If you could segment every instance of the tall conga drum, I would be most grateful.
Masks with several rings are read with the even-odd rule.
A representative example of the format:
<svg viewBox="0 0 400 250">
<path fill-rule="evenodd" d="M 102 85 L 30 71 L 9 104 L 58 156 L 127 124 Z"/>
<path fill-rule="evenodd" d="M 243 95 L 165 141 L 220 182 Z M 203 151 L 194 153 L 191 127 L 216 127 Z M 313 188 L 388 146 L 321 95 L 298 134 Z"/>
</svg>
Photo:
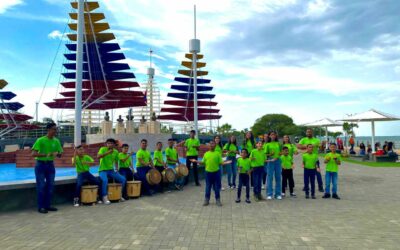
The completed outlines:
<svg viewBox="0 0 400 250">
<path fill-rule="evenodd" d="M 146 179 L 150 186 L 151 185 L 158 185 L 161 181 L 162 178 L 160 172 L 157 170 L 153 168 L 154 169 L 149 170 L 146 175 Z"/>
<path fill-rule="evenodd" d="M 141 181 L 127 181 L 127 193 L 128 197 L 133 198 L 135 198 L 140 197 L 141 191 Z"/>
<path fill-rule="evenodd" d="M 121 199 L 122 191 L 122 184 L 118 183 L 109 183 L 108 186 L 108 199 L 111 201 L 119 201 Z"/>
<path fill-rule="evenodd" d="M 182 164 L 180 164 L 174 169 L 176 170 L 176 174 L 178 178 L 187 176 L 189 173 L 189 171 L 186 165 Z"/>
<path fill-rule="evenodd" d="M 96 203 L 97 199 L 98 191 L 98 186 L 96 185 L 84 185 L 86 186 L 82 186 L 81 193 L 81 200 L 80 198 L 81 203 L 88 204 L 92 204 Z"/>
<path fill-rule="evenodd" d="M 162 174 L 163 182 L 166 183 L 170 183 L 174 182 L 176 178 L 176 174 L 175 169 L 170 168 L 166 168 L 168 169 L 163 170 Z"/>
</svg>

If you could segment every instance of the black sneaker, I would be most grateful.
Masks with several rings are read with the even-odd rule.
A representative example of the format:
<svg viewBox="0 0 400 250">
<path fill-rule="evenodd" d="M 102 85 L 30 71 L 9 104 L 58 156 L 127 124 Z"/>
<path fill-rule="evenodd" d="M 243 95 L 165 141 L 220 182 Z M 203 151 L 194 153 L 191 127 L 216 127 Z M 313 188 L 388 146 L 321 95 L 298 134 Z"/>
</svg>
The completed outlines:
<svg viewBox="0 0 400 250">
<path fill-rule="evenodd" d="M 41 209 L 38 209 L 38 212 L 43 214 L 47 214 L 49 212 L 45 209 L 43 208 L 39 208 Z"/>
<path fill-rule="evenodd" d="M 208 206 L 209 204 L 209 200 L 204 200 L 203 205 L 204 206 Z"/>
<path fill-rule="evenodd" d="M 294 193 L 291 193 L 290 195 L 291 197 L 295 197 L 298 196 Z"/>
<path fill-rule="evenodd" d="M 216 201 L 216 205 L 220 207 L 222 206 L 222 204 L 220 200 L 221 199 L 217 199 Z"/>
<path fill-rule="evenodd" d="M 305 198 L 308 199 L 310 198 L 308 194 L 306 194 Z"/>
<path fill-rule="evenodd" d="M 321 186 L 319 189 L 319 192 L 324 192 L 324 190 Z"/>
<path fill-rule="evenodd" d="M 322 198 L 326 199 L 331 197 L 330 194 L 327 193 L 326 192 Z"/>
<path fill-rule="evenodd" d="M 54 207 L 50 207 L 45 209 L 48 211 L 54 212 L 58 211 L 58 209 Z"/>
<path fill-rule="evenodd" d="M 333 198 L 339 200 L 340 200 L 340 198 L 337 194 L 333 194 L 332 197 Z"/>
<path fill-rule="evenodd" d="M 235 201 L 236 203 L 240 203 L 242 201 L 240 199 L 236 199 Z"/>
<path fill-rule="evenodd" d="M 251 203 L 250 199 L 246 199 L 246 201 L 245 202 L 249 204 Z"/>
<path fill-rule="evenodd" d="M 316 196 L 314 195 L 312 195 L 312 199 L 316 199 Z"/>
<path fill-rule="evenodd" d="M 195 185 L 200 187 L 201 185 L 202 184 L 198 183 Z"/>
<path fill-rule="evenodd" d="M 256 202 L 259 202 L 260 200 L 258 196 L 256 195 L 255 194 L 254 198 Z"/>
</svg>

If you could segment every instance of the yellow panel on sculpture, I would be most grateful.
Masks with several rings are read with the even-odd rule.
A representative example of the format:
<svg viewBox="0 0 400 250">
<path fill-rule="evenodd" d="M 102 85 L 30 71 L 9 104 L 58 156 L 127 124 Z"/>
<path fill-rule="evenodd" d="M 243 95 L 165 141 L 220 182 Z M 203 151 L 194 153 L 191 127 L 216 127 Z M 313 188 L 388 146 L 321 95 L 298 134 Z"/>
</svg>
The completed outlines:
<svg viewBox="0 0 400 250">
<path fill-rule="evenodd" d="M 93 35 L 87 35 L 86 38 L 88 42 L 105 42 L 110 41 L 115 39 L 115 37 L 113 33 L 99 33 L 94 36 L 96 37 L 95 39 Z M 75 34 L 67 34 L 67 37 L 72 41 L 76 41 L 77 39 L 77 35 Z"/>
<path fill-rule="evenodd" d="M 2 89 L 9 84 L 8 83 L 8 82 L 3 79 L 0 79 L 0 89 Z"/>
<path fill-rule="evenodd" d="M 85 23 L 85 32 L 89 34 L 92 33 L 97 33 L 110 29 L 110 27 L 108 23 L 93 23 L 92 25 L 89 23 Z M 77 23 L 70 23 L 67 25 L 71 28 L 69 29 L 76 31 L 77 29 Z"/>
<path fill-rule="evenodd" d="M 178 73 L 186 76 L 193 76 L 193 74 L 191 70 L 178 70 Z M 197 71 L 197 76 L 203 76 L 208 75 L 208 72 L 206 71 Z"/>
<path fill-rule="evenodd" d="M 84 14 L 85 20 L 85 22 L 87 22 L 91 21 L 92 23 L 97 22 L 101 20 L 105 19 L 105 15 L 102 13 L 86 13 Z M 77 13 L 70 13 L 69 15 L 72 20 L 77 20 Z"/>
<path fill-rule="evenodd" d="M 184 66 L 188 68 L 192 69 L 192 65 L 193 63 L 189 61 L 182 61 L 182 66 Z M 197 62 L 197 68 L 202 68 L 206 66 L 206 63 L 204 62 Z"/>
<path fill-rule="evenodd" d="M 97 2 L 86 2 L 84 3 L 85 7 L 85 11 L 92 11 L 98 8 L 99 8 L 99 3 Z M 71 2 L 71 4 L 72 8 L 77 9 L 78 7 L 78 2 Z"/>
<path fill-rule="evenodd" d="M 189 53 L 185 54 L 185 57 L 189 59 L 192 59 L 193 58 L 193 54 Z M 197 54 L 197 59 L 202 59 L 203 57 L 203 55 L 201 54 Z"/>
</svg>

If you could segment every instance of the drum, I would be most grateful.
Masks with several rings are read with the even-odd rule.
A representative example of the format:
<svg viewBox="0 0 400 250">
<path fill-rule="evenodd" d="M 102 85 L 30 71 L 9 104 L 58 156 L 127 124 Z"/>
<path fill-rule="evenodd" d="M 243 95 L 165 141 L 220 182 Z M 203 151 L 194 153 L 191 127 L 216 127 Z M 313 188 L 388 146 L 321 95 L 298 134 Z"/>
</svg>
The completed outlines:
<svg viewBox="0 0 400 250">
<path fill-rule="evenodd" d="M 121 199 L 122 191 L 122 184 L 118 183 L 109 183 L 108 186 L 108 199 L 111 201 L 119 201 Z"/>
<path fill-rule="evenodd" d="M 94 185 L 84 185 L 86 186 L 82 186 L 81 193 L 81 203 L 89 204 L 92 203 L 96 203 L 97 199 L 98 191 L 98 186 Z"/>
<path fill-rule="evenodd" d="M 160 173 L 159 171 L 155 169 L 152 169 L 148 171 L 146 175 L 146 179 L 150 186 L 151 185 L 156 185 L 160 183 L 162 178 Z"/>
<path fill-rule="evenodd" d="M 162 173 L 163 182 L 166 183 L 171 183 L 175 181 L 176 177 L 175 169 L 170 168 L 166 168 L 168 169 L 165 169 Z"/>
<path fill-rule="evenodd" d="M 140 196 L 141 192 L 141 181 L 127 181 L 127 195 L 130 197 L 136 198 Z"/>
<path fill-rule="evenodd" d="M 179 178 L 180 177 L 184 177 L 188 175 L 189 173 L 189 171 L 187 167 L 185 166 L 187 165 L 181 164 L 179 165 L 175 168 L 177 177 Z"/>
</svg>

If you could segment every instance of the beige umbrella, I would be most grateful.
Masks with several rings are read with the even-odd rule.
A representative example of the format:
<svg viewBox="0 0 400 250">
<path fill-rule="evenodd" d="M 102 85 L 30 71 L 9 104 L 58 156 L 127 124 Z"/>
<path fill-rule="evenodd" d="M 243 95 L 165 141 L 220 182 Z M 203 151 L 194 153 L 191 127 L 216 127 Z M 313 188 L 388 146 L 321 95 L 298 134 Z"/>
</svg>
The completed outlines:
<svg viewBox="0 0 400 250">
<path fill-rule="evenodd" d="M 346 118 L 342 119 L 342 121 L 353 122 L 357 123 L 360 122 L 371 122 L 371 130 L 372 134 L 371 138 L 371 143 L 372 151 L 375 152 L 375 121 L 395 121 L 400 120 L 400 117 L 381 112 L 373 109 L 368 110 L 368 111 L 352 115 L 348 115 Z"/>
</svg>

